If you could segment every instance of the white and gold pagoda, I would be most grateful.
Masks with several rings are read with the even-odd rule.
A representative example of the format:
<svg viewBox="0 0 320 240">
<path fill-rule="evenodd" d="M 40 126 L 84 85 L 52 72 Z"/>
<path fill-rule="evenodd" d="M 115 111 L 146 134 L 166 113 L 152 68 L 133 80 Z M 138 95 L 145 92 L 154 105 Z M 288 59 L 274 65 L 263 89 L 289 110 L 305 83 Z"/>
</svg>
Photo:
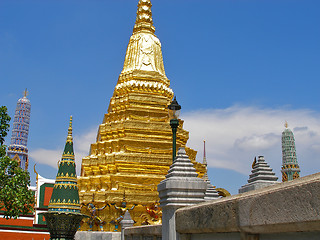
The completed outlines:
<svg viewBox="0 0 320 240">
<path fill-rule="evenodd" d="M 146 218 L 155 218 L 147 209 L 157 208 L 158 197 L 157 186 L 165 177 L 172 162 L 172 133 L 169 121 L 167 107 L 170 103 L 174 95 L 170 86 L 170 82 L 165 73 L 160 42 L 154 33 L 155 29 L 153 23 L 150 0 L 140 0 L 138 4 L 137 16 L 132 35 L 128 45 L 123 69 L 118 79 L 108 110 L 104 117 L 103 122 L 99 127 L 96 142 L 91 145 L 89 156 L 83 158 L 79 180 L 80 199 L 83 204 L 92 203 L 98 209 L 109 204 L 109 206 L 100 211 L 95 212 L 105 223 L 103 230 L 108 231 L 120 230 L 119 222 L 121 218 L 121 203 L 125 203 L 136 225 L 144 224 Z M 185 146 L 189 137 L 189 133 L 183 129 L 183 121 L 179 119 L 180 123 L 177 134 L 177 148 Z M 196 151 L 186 147 L 186 151 L 197 170 L 199 177 L 203 176 L 205 169 L 203 165 L 195 161 Z M 88 229 L 88 224 L 82 224 L 82 230 Z M 162 214 L 157 210 L 152 213 Z M 82 212 L 86 213 L 87 209 L 83 208 Z M 97 226 L 92 230 L 99 230 Z"/>
</svg>

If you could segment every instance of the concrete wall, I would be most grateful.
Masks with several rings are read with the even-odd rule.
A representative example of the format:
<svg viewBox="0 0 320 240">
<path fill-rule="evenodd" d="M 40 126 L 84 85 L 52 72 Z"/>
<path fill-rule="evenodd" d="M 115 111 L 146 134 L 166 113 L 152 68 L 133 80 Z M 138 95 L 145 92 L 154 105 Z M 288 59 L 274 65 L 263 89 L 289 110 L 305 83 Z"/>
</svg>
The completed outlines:
<svg viewBox="0 0 320 240">
<path fill-rule="evenodd" d="M 287 182 L 276 184 L 272 186 L 257 190 L 193 206 L 180 209 L 176 211 L 176 229 L 180 234 L 181 240 L 194 240 L 217 239 L 221 240 L 226 239 L 231 240 L 235 239 L 250 240 L 288 239 L 292 240 L 299 239 L 320 239 L 320 173 Z"/>
<path fill-rule="evenodd" d="M 162 238 L 162 225 L 150 225 L 148 226 L 143 226 L 126 228 L 124 231 L 125 237 L 126 240 L 161 240 Z"/>
<path fill-rule="evenodd" d="M 92 231 L 77 231 L 75 235 L 75 240 L 120 240 L 121 238 L 121 233 L 119 232 L 110 232 Z"/>
<path fill-rule="evenodd" d="M 179 234 L 180 240 L 290 240 L 316 240 L 320 239 L 320 173 L 287 182 L 277 184 L 265 188 L 211 201 L 188 207 L 181 208 L 176 211 L 176 229 Z M 134 227 L 125 229 L 126 240 L 157 240 L 161 239 L 161 225 L 155 226 Z"/>
</svg>

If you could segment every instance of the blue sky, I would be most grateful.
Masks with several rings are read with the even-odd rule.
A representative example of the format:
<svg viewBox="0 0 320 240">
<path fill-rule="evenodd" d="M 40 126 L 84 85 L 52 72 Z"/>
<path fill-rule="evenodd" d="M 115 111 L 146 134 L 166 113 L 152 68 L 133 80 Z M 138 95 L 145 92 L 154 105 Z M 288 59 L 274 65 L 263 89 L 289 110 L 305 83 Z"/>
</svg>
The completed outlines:
<svg viewBox="0 0 320 240">
<path fill-rule="evenodd" d="M 320 129 L 318 120 L 320 111 L 319 98 L 320 62 L 320 2 L 315 0 L 153 0 L 152 11 L 156 34 L 161 40 L 166 74 L 182 108 L 182 117 L 185 121 L 185 129 L 190 131 L 189 146 L 199 151 L 197 158 L 202 160 L 202 139 L 207 140 L 207 157 L 209 164 L 209 176 L 213 184 L 236 193 L 238 188 L 246 183 L 254 156 L 262 154 L 280 178 L 281 159 L 281 134 L 285 120 L 289 121 L 289 126 L 295 133 L 298 159 L 303 176 L 320 170 Z M 61 155 L 65 141 L 69 116 L 73 114 L 77 162 L 88 153 L 90 143 L 94 142 L 97 127 L 102 121 L 124 62 L 125 53 L 135 20 L 137 0 L 63 1 L 17 1 L 1 0 L 0 5 L 0 72 L 1 86 L 0 105 L 6 105 L 12 118 L 16 103 L 25 88 L 29 90 L 32 107 L 30 131 L 28 145 L 31 156 L 29 169 L 34 182 L 33 166 L 36 161 L 38 171 L 43 177 L 54 178 L 56 173 L 55 166 Z"/>
</svg>

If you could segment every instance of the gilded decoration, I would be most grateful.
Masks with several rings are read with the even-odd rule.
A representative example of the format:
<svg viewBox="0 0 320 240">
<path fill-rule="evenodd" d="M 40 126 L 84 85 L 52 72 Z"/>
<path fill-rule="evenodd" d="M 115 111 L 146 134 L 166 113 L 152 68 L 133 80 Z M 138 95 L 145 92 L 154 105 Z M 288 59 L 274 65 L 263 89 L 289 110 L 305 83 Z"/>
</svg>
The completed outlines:
<svg viewBox="0 0 320 240">
<path fill-rule="evenodd" d="M 80 199 L 83 206 L 93 206 L 97 209 L 103 208 L 107 203 L 111 206 L 95 212 L 95 216 L 103 221 L 98 224 L 82 224 L 81 230 L 106 231 L 120 231 L 121 228 L 117 222 L 122 215 L 119 208 L 123 207 L 123 194 L 125 190 L 126 205 L 130 210 L 130 214 L 136 225 L 161 223 L 161 210 L 157 204 L 159 200 L 157 186 L 165 177 L 172 162 L 172 132 L 169 122 L 167 107 L 170 103 L 174 95 L 164 69 L 161 47 L 161 43 L 154 33 L 155 29 L 153 23 L 150 0 L 139 0 L 135 26 L 127 48 L 123 69 L 120 75 L 107 111 L 98 130 L 96 143 L 91 144 L 89 156 L 82 159 L 81 174 L 78 180 Z M 185 147 L 190 134 L 183 128 L 183 120 L 180 119 L 177 134 L 177 147 Z M 195 161 L 196 153 L 193 149 L 186 148 L 187 153 L 194 164 L 200 177 L 204 175 L 205 167 Z M 83 208 L 83 214 L 89 209 Z"/>
</svg>

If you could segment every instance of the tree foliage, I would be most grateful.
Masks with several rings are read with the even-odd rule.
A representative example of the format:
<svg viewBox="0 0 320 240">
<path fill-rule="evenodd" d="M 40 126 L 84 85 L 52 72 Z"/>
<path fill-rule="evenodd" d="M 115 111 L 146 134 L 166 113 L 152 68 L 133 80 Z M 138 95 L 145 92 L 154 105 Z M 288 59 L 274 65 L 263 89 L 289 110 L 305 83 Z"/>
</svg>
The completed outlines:
<svg viewBox="0 0 320 240">
<path fill-rule="evenodd" d="M 7 113 L 7 107 L 5 106 L 0 106 L 0 145 L 3 145 L 4 141 L 4 139 L 7 135 L 7 133 L 9 129 L 9 123 L 11 119 L 9 115 Z"/>
<path fill-rule="evenodd" d="M 4 210 L 4 217 L 8 219 L 9 218 L 16 218 L 20 215 L 24 215 L 29 213 L 33 211 L 34 201 L 34 194 L 31 190 L 27 189 L 30 184 L 30 177 L 28 172 L 19 167 L 19 163 L 6 156 L 6 147 L 3 143 L 9 127 L 10 118 L 7 113 L 6 107 L 2 106 L 0 112 L 0 117 L 1 127 L 0 138 L 1 142 L 0 151 L 0 207 L 3 212 Z"/>
</svg>

